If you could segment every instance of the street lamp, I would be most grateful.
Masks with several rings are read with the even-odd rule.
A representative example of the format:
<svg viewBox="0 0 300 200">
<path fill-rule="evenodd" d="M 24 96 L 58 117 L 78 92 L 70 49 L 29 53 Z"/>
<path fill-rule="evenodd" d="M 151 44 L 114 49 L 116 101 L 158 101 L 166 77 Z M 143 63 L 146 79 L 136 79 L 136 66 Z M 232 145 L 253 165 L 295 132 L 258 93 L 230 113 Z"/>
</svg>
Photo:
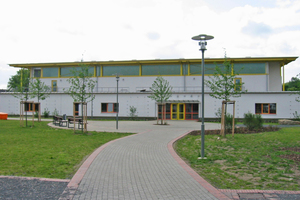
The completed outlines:
<svg viewBox="0 0 300 200">
<path fill-rule="evenodd" d="M 214 38 L 213 36 L 202 34 L 192 37 L 193 40 L 199 40 L 199 43 L 200 49 L 198 49 L 202 51 L 202 117 L 201 134 L 201 158 L 198 159 L 205 159 L 204 154 L 204 138 L 205 133 L 204 118 L 204 51 L 205 53 L 207 43 L 206 40 L 210 40 Z"/>
<path fill-rule="evenodd" d="M 118 95 L 118 91 L 119 79 L 119 77 L 120 79 L 119 74 L 116 74 L 117 88 L 117 107 L 116 122 L 116 129 L 118 129 L 118 116 L 119 110 Z"/>
</svg>

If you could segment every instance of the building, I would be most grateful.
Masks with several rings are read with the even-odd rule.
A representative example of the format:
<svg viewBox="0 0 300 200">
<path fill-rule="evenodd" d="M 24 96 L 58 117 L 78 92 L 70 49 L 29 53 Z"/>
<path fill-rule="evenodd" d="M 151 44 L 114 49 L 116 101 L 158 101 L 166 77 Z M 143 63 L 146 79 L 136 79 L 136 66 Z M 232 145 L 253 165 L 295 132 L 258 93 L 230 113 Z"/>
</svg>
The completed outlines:
<svg viewBox="0 0 300 200">
<path fill-rule="evenodd" d="M 10 64 L 11 67 L 24 68 L 29 68 L 32 79 L 38 77 L 44 82 L 51 87 L 52 91 L 50 97 L 41 102 L 41 110 L 48 109 L 51 113 L 56 109 L 61 114 L 73 115 L 73 99 L 63 91 L 70 86 L 67 80 L 70 76 L 70 71 L 73 67 L 77 67 L 82 63 L 89 66 L 89 71 L 93 74 L 93 78 L 97 83 L 94 90 L 95 98 L 93 101 L 88 103 L 88 116 L 101 117 L 116 117 L 116 100 L 117 84 L 115 74 L 120 74 L 118 95 L 119 103 L 119 117 L 128 117 L 130 113 L 130 106 L 134 106 L 137 110 L 138 117 L 153 118 L 157 116 L 157 111 L 155 102 L 148 97 L 151 86 L 157 76 L 162 76 L 167 80 L 173 88 L 173 94 L 167 103 L 167 119 L 178 120 L 193 120 L 201 118 L 201 59 L 171 59 L 165 60 L 158 59 L 152 60 L 110 61 L 73 62 L 51 63 Z M 299 103 L 295 101 L 295 96 L 288 92 L 284 91 L 284 68 L 289 63 L 296 60 L 297 57 L 249 57 L 245 58 L 227 58 L 231 63 L 233 68 L 240 73 L 235 80 L 246 83 L 240 89 L 248 91 L 240 97 L 231 99 L 236 101 L 235 113 L 237 118 L 243 118 L 244 113 L 250 112 L 262 114 L 262 118 L 270 118 L 274 119 L 283 118 L 293 118 L 293 112 L 299 111 Z M 15 98 L 8 92 L 2 92 L 0 95 L 0 111 L 12 114 L 20 114 L 19 99 Z M 210 118 L 216 118 L 215 114 L 221 106 L 221 100 L 215 99 L 208 95 L 211 92 L 209 88 L 205 86 L 205 117 Z M 215 72 L 215 64 L 222 64 L 225 58 L 207 58 L 205 61 L 205 80 Z M 37 99 L 29 99 L 35 101 Z"/>
</svg>

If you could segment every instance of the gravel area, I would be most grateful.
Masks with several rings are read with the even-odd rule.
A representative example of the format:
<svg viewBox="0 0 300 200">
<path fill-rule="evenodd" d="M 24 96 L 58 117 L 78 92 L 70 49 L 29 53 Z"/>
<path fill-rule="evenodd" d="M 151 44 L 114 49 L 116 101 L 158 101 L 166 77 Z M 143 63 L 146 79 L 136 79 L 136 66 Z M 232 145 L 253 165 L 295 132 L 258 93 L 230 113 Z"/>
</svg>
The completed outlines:
<svg viewBox="0 0 300 200">
<path fill-rule="evenodd" d="M 21 199 L 24 200 L 34 200 L 38 199 L 57 200 L 63 192 L 67 185 L 70 180 L 59 180 L 31 178 L 15 177 L 0 177 L 0 199 L 11 200 Z"/>
</svg>

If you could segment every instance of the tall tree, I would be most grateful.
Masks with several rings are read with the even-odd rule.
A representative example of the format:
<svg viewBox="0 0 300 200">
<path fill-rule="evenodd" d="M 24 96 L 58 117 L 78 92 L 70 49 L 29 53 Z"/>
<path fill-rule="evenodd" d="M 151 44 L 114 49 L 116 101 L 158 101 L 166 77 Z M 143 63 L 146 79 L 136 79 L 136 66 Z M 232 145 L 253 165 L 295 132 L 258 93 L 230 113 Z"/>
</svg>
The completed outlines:
<svg viewBox="0 0 300 200">
<path fill-rule="evenodd" d="M 21 69 L 17 71 L 17 74 L 10 77 L 8 83 L 7 88 L 9 91 L 18 92 L 22 92 L 24 89 L 29 87 L 30 71 L 31 70 L 25 69 Z"/>
<path fill-rule="evenodd" d="M 295 100 L 299 102 L 300 102 L 300 73 L 295 76 L 297 77 L 292 77 L 290 81 L 287 83 L 286 83 L 285 87 L 287 91 L 295 91 L 295 93 L 293 94 L 299 95 Z"/>
<path fill-rule="evenodd" d="M 94 100 L 95 96 L 93 93 L 94 86 L 95 88 L 96 81 L 92 80 L 93 73 L 89 73 L 89 69 L 90 67 L 84 64 L 80 64 L 80 66 L 71 70 L 71 78 L 67 79 L 67 80 L 70 85 L 69 89 L 64 89 L 64 91 L 70 95 L 73 98 L 74 102 L 85 102 L 87 103 L 93 100 Z M 82 118 L 83 120 L 83 104 L 81 104 Z"/>
<path fill-rule="evenodd" d="M 169 82 L 162 77 L 160 76 L 156 78 L 156 79 L 150 88 L 150 89 L 152 92 L 152 94 L 147 98 L 150 98 L 154 100 L 158 103 L 165 103 L 172 95 L 172 86 L 170 86 Z M 163 116 L 161 116 L 161 124 L 163 124 Z"/>
</svg>

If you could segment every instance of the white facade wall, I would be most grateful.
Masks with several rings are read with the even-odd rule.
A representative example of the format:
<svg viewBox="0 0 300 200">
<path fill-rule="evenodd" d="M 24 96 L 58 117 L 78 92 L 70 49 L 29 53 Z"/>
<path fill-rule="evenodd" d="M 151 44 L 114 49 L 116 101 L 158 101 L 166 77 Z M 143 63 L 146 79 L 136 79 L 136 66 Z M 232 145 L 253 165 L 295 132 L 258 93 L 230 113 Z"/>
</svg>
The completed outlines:
<svg viewBox="0 0 300 200">
<path fill-rule="evenodd" d="M 296 94 L 292 96 L 290 92 L 270 92 L 266 93 L 247 93 L 238 98 L 232 98 L 236 101 L 235 110 L 235 114 L 237 118 L 243 118 L 244 113 L 250 112 L 255 114 L 255 103 L 276 103 L 276 114 L 263 114 L 262 117 L 275 119 L 284 118 L 293 118 L 293 114 L 295 111 L 300 112 L 300 103 L 295 101 Z M 156 117 L 157 114 L 155 102 L 147 97 L 150 93 L 137 93 L 119 93 L 119 100 L 120 108 L 119 117 L 128 117 L 130 112 L 129 109 L 131 105 L 137 108 L 137 115 L 140 117 Z M 73 107 L 73 100 L 69 95 L 62 93 L 58 93 L 56 94 L 51 94 L 51 96 L 45 100 L 41 102 L 41 111 L 43 112 L 46 107 L 50 112 L 50 114 L 57 108 L 59 115 L 66 114 L 72 117 Z M 115 117 L 117 113 L 101 113 L 101 103 L 116 103 L 116 93 L 97 93 L 94 101 L 88 103 L 88 116 L 92 116 L 92 107 L 93 109 L 93 116 L 108 117 Z M 20 100 L 7 93 L 0 93 L 0 112 L 4 112 L 10 115 L 18 115 L 20 112 Z M 213 99 L 207 92 L 205 95 L 205 118 L 212 118 L 216 117 L 215 113 L 221 106 L 221 100 Z M 186 101 L 188 100 L 193 101 L 199 101 L 199 119 L 201 116 L 201 93 L 174 93 L 169 100 Z M 232 106 L 228 105 L 228 112 L 232 114 Z M 36 99 L 28 99 L 31 100 L 36 101 Z"/>
</svg>

